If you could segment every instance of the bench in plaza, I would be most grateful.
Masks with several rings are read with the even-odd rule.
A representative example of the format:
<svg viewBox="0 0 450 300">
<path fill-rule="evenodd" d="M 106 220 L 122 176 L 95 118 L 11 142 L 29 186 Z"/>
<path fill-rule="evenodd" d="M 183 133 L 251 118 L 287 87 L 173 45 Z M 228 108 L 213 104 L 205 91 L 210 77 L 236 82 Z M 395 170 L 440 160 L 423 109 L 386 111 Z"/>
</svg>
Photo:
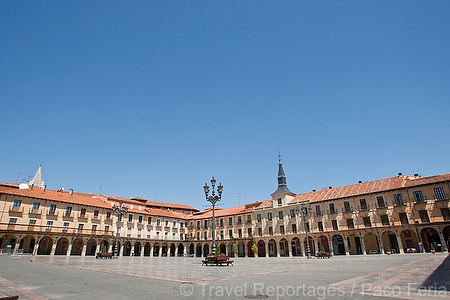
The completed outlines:
<svg viewBox="0 0 450 300">
<path fill-rule="evenodd" d="M 217 265 L 223 266 L 221 265 L 225 264 L 228 266 L 230 263 L 232 266 L 234 261 L 229 259 L 229 256 L 225 255 L 220 255 L 218 256 L 214 256 L 206 257 L 206 260 L 202 260 L 202 265 L 214 265 L 219 266 Z"/>
<path fill-rule="evenodd" d="M 107 258 L 112 259 L 113 257 L 113 253 L 109 252 L 99 252 L 97 253 L 96 254 L 96 259 L 101 258 Z"/>
<path fill-rule="evenodd" d="M 318 258 L 329 258 L 331 257 L 331 253 L 329 252 L 321 252 L 319 253 L 320 252 L 316 253 L 315 257 Z"/>
</svg>

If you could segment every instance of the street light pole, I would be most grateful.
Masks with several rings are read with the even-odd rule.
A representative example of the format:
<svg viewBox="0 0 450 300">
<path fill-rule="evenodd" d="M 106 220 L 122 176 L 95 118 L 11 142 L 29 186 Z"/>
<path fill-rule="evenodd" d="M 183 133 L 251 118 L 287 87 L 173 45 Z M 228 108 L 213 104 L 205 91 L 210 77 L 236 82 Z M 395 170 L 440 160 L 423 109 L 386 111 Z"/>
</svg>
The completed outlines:
<svg viewBox="0 0 450 300">
<path fill-rule="evenodd" d="M 114 251 L 114 258 L 117 258 L 118 256 L 118 247 L 119 227 L 119 222 L 123 220 L 122 219 L 123 215 L 129 210 L 124 206 L 123 202 L 119 202 L 121 203 L 117 206 L 113 206 L 113 210 L 115 213 L 117 218 L 116 225 L 116 237 Z"/>
<path fill-rule="evenodd" d="M 212 248 L 212 253 L 215 253 L 216 249 L 215 232 L 215 205 L 219 200 L 220 202 L 222 194 L 223 188 L 223 187 L 220 182 L 219 185 L 217 189 L 218 195 L 215 195 L 215 188 L 216 180 L 212 176 L 211 182 L 212 188 L 211 195 L 209 195 L 210 188 L 209 187 L 207 183 L 205 183 L 204 190 L 206 198 L 206 200 L 210 202 L 212 205 L 213 216 L 212 217 L 212 231 L 213 229 L 212 238 L 213 243 Z"/>
<path fill-rule="evenodd" d="M 308 233 L 307 223 L 306 218 L 309 217 L 309 210 L 305 205 L 303 202 L 301 205 L 301 211 L 303 219 L 306 236 L 307 254 L 307 258 L 310 259 L 311 257 L 311 252 L 309 244 Z"/>
</svg>

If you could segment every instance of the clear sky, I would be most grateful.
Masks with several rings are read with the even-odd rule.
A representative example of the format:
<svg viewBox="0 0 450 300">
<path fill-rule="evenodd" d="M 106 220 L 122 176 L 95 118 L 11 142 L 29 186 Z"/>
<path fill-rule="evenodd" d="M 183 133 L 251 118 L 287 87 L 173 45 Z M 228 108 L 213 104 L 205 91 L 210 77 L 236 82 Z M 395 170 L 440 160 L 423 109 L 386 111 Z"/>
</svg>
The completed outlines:
<svg viewBox="0 0 450 300">
<path fill-rule="evenodd" d="M 206 204 L 202 186 L 214 176 L 224 185 L 223 208 L 266 199 L 277 189 L 278 150 L 280 150 L 289 189 L 296 194 L 331 186 L 335 187 L 404 174 L 436 175 L 450 172 L 450 1 L 81 1 L 0 1 L 0 101 L 1 113 L 0 182 L 17 182 L 33 175 L 41 164 L 45 182 L 50 189 L 71 188 L 79 192 L 99 193 L 102 185 L 102 194 L 185 204 L 202 210 Z"/>
</svg>

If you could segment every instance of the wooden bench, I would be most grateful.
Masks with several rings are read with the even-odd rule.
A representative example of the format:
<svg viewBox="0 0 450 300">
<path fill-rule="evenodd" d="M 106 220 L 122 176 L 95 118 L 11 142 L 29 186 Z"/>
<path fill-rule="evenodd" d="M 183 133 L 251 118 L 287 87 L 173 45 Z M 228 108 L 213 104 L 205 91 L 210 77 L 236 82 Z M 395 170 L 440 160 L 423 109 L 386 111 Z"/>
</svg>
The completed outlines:
<svg viewBox="0 0 450 300">
<path fill-rule="evenodd" d="M 221 265 L 225 264 L 228 266 L 230 263 L 232 266 L 234 261 L 229 259 L 229 256 L 223 255 L 219 255 L 221 256 L 214 256 L 206 257 L 206 260 L 202 260 L 202 265 L 214 265 L 219 266 L 217 265 L 223 266 Z"/>
<path fill-rule="evenodd" d="M 323 252 L 319 253 L 320 252 L 316 253 L 315 257 L 320 258 L 329 258 L 331 257 L 331 253 L 329 252 Z"/>
<path fill-rule="evenodd" d="M 96 254 L 96 259 L 101 258 L 107 258 L 112 259 L 113 257 L 113 253 L 109 252 L 99 252 L 97 253 Z"/>
</svg>

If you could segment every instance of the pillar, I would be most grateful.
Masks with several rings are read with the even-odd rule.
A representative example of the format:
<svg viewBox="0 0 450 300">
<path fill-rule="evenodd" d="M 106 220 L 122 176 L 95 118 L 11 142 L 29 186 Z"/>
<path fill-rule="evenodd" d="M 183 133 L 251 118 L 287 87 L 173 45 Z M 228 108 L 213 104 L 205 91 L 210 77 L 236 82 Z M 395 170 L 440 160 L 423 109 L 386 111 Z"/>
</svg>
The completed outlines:
<svg viewBox="0 0 450 300">
<path fill-rule="evenodd" d="M 268 247 L 268 243 L 266 240 L 264 244 L 265 249 L 266 257 L 269 257 Z"/>
<path fill-rule="evenodd" d="M 315 249 L 315 253 L 311 253 L 312 256 L 316 255 L 317 252 L 321 252 L 321 247 L 319 247 L 320 238 L 316 238 L 315 240 L 314 238 Z M 314 250 L 312 249 L 311 249 L 312 251 Z"/>
<path fill-rule="evenodd" d="M 150 257 L 153 257 L 154 246 L 151 242 L 150 245 Z"/>
<path fill-rule="evenodd" d="M 345 255 L 350 255 L 348 241 L 348 237 L 344 236 L 343 237 L 345 251 Z"/>
<path fill-rule="evenodd" d="M 87 243 L 83 243 L 82 252 L 81 251 L 81 256 L 85 256 L 87 247 Z"/>
<path fill-rule="evenodd" d="M 101 247 L 100 243 L 97 243 L 95 253 L 101 252 L 100 251 L 100 245 Z"/>
<path fill-rule="evenodd" d="M 133 256 L 134 256 L 135 249 L 135 245 L 136 244 L 132 243 L 130 251 L 130 257 Z"/>
<path fill-rule="evenodd" d="M 248 244 L 245 244 L 244 242 L 244 257 L 248 257 Z"/>
<path fill-rule="evenodd" d="M 367 251 L 366 250 L 364 236 L 361 236 L 360 238 L 361 248 L 362 246 L 363 255 L 367 255 Z"/>
<path fill-rule="evenodd" d="M 122 257 L 123 256 L 124 246 L 125 243 L 121 243 L 120 246 L 119 252 L 118 256 Z"/>
<path fill-rule="evenodd" d="M 404 254 L 404 248 L 402 243 L 401 238 L 400 236 L 396 234 L 396 236 L 397 242 L 399 246 L 399 250 L 400 254 Z"/>
<path fill-rule="evenodd" d="M 16 254 L 17 251 L 19 247 L 20 243 L 20 238 L 16 239 L 13 251 L 12 252 L 13 255 Z"/>
<path fill-rule="evenodd" d="M 36 244 L 35 242 L 34 248 L 32 254 L 33 255 L 37 255 L 39 246 L 39 243 L 36 238 Z"/>
<path fill-rule="evenodd" d="M 55 255 L 57 245 L 57 241 L 56 243 L 53 243 L 52 246 L 50 253 L 51 256 Z"/>
<path fill-rule="evenodd" d="M 109 253 L 113 252 L 113 243 L 109 243 L 108 247 L 108 251 Z"/>
<path fill-rule="evenodd" d="M 71 254 L 73 240 L 72 243 L 69 243 L 66 254 L 66 256 L 70 256 Z"/>
<path fill-rule="evenodd" d="M 144 257 L 145 245 L 143 242 L 140 250 L 140 257 Z"/>
<path fill-rule="evenodd" d="M 163 249 L 162 245 L 162 243 L 159 247 L 158 257 L 161 257 L 162 255 L 162 247 Z"/>
<path fill-rule="evenodd" d="M 178 247 L 179 246 L 175 245 L 175 257 L 179 256 L 178 255 Z"/>
</svg>

